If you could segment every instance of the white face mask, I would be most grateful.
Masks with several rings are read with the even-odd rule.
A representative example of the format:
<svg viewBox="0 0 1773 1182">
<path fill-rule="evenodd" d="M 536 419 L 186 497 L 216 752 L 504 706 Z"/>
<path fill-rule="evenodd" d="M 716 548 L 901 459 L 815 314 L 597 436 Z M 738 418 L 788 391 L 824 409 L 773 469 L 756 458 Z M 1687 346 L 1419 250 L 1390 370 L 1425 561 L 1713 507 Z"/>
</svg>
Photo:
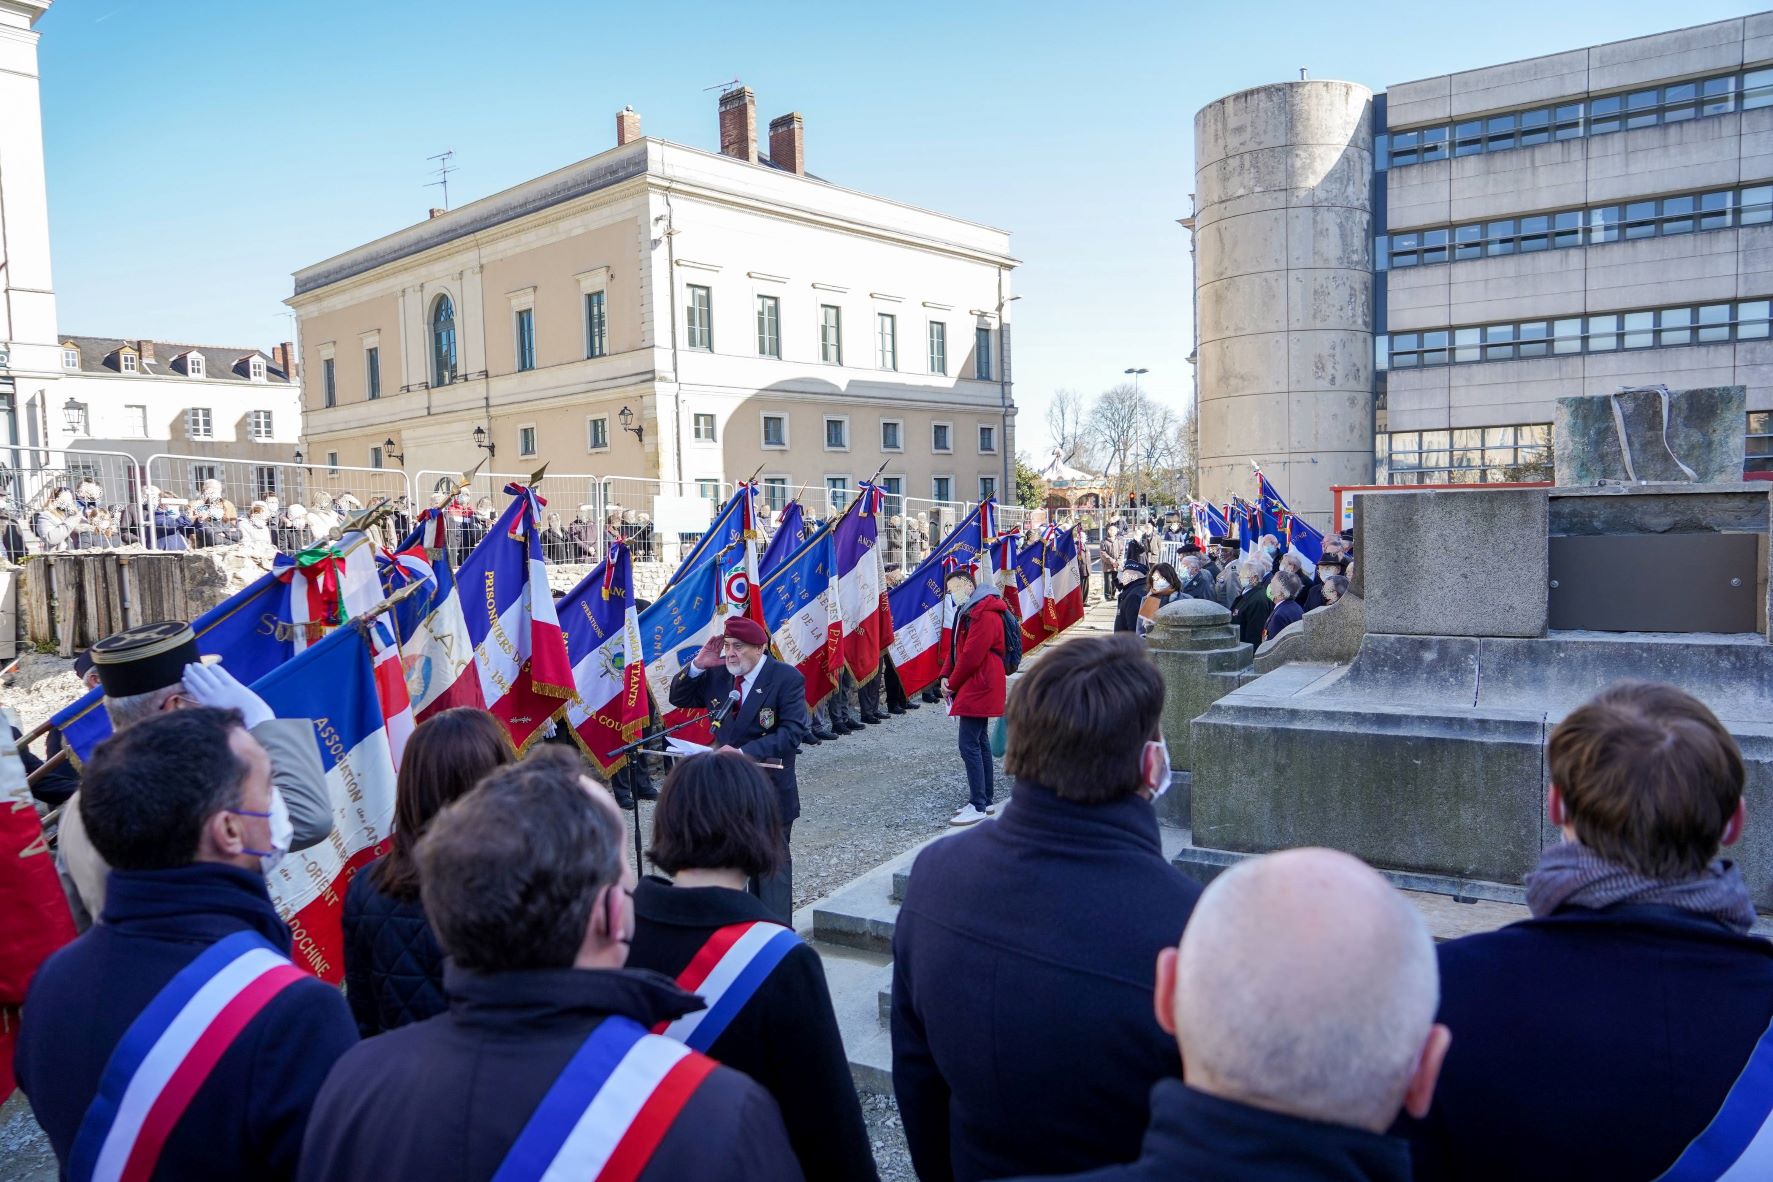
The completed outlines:
<svg viewBox="0 0 1773 1182">
<path fill-rule="evenodd" d="M 273 784 L 270 789 L 270 803 L 268 812 L 233 810 L 240 815 L 264 817 L 268 819 L 271 850 L 255 850 L 243 846 L 243 852 L 255 855 L 259 858 L 262 872 L 268 876 L 279 865 L 290 849 L 293 838 L 293 826 L 286 803 L 277 786 Z"/>
<path fill-rule="evenodd" d="M 1163 594 L 1169 592 L 1172 588 L 1168 581 L 1160 575 L 1153 578 L 1151 588 L 1152 592 L 1156 594 Z"/>
<path fill-rule="evenodd" d="M 1160 736 L 1160 741 L 1147 741 L 1146 749 L 1156 748 L 1159 770 L 1157 782 L 1148 786 L 1151 790 L 1154 803 L 1170 789 L 1173 781 L 1173 773 L 1167 750 L 1167 745 Z"/>
</svg>

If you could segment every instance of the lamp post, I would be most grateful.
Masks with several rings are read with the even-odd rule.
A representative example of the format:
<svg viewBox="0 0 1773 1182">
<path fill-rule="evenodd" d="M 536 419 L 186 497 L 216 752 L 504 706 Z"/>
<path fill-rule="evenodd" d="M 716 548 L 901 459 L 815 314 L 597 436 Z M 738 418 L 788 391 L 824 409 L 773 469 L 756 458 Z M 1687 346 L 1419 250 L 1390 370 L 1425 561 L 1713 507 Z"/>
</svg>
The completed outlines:
<svg viewBox="0 0 1773 1182">
<path fill-rule="evenodd" d="M 488 434 L 484 426 L 478 425 L 473 430 L 473 441 L 477 447 L 486 451 L 489 458 L 496 456 L 496 445 L 488 440 Z"/>
<path fill-rule="evenodd" d="M 405 458 L 404 453 L 398 453 L 394 451 L 395 445 L 395 441 L 390 437 L 384 441 L 383 450 L 384 458 L 390 459 L 403 466 Z"/>
<path fill-rule="evenodd" d="M 639 443 L 644 444 L 644 425 L 638 426 L 633 426 L 634 414 L 628 406 L 624 405 L 618 413 L 618 417 L 621 428 L 625 431 L 635 434 Z"/>
<path fill-rule="evenodd" d="M 70 396 L 63 408 L 65 425 L 69 435 L 84 434 L 87 405 Z"/>
<path fill-rule="evenodd" d="M 1135 388 L 1137 392 L 1140 387 L 1140 377 L 1150 371 L 1146 368 L 1133 368 L 1129 367 L 1123 371 L 1127 375 L 1135 376 Z"/>
</svg>

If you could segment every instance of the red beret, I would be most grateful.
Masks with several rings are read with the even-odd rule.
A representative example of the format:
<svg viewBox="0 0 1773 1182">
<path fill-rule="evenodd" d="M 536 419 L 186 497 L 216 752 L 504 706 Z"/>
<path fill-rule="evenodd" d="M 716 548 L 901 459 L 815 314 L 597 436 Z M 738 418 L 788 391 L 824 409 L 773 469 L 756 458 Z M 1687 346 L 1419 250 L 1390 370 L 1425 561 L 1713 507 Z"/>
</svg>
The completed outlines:
<svg viewBox="0 0 1773 1182">
<path fill-rule="evenodd" d="M 765 628 L 754 620 L 742 615 L 732 615 L 727 618 L 724 629 L 724 637 L 746 644 L 762 647 L 767 647 L 769 643 L 769 636 Z"/>
</svg>

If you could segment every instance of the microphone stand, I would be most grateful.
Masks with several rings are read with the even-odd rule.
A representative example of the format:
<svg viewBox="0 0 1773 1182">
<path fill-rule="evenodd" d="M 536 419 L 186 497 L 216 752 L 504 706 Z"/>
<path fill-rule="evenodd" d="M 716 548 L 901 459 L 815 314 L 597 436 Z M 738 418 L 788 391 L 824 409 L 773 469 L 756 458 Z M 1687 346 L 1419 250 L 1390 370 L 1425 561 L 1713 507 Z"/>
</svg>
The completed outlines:
<svg viewBox="0 0 1773 1182">
<path fill-rule="evenodd" d="M 650 743 L 707 719 L 717 726 L 731 710 L 735 702 L 730 696 L 716 712 L 705 711 L 649 734 L 643 734 L 639 739 L 612 750 L 612 757 L 636 752 Z M 635 796 L 633 811 L 633 835 L 637 878 L 643 874 L 644 864 L 640 823 L 640 800 Z"/>
</svg>

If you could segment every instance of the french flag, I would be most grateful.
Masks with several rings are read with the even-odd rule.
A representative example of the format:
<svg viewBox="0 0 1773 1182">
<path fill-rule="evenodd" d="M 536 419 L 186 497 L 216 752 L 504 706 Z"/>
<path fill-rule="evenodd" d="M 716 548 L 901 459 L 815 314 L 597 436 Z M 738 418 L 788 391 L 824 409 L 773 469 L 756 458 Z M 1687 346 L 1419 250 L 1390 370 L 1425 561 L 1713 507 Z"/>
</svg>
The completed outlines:
<svg viewBox="0 0 1773 1182">
<path fill-rule="evenodd" d="M 1226 519 L 1212 503 L 1191 501 L 1194 532 L 1197 541 L 1204 551 L 1209 545 L 1211 538 L 1229 536 Z"/>
<path fill-rule="evenodd" d="M 836 568 L 836 549 L 833 529 L 823 525 L 765 580 L 761 596 L 766 625 L 778 656 L 804 676 L 808 708 L 816 707 L 836 688 L 843 663 L 843 631 L 833 573 Z"/>
<path fill-rule="evenodd" d="M 419 684 L 411 699 L 419 722 L 446 708 L 464 705 L 487 709 L 502 721 L 519 752 L 528 749 L 574 694 L 572 673 L 541 554 L 541 509 L 547 504 L 530 486 L 511 484 L 504 489 L 514 500 L 463 563 L 454 578 L 455 590 L 427 619 L 414 658 Z"/>
<path fill-rule="evenodd" d="M 689 720 L 701 712 L 674 708 L 668 705 L 669 684 L 709 638 L 719 633 L 722 625 L 719 565 L 710 558 L 689 572 L 680 571 L 673 583 L 637 618 L 647 686 L 667 725 Z M 676 733 L 688 740 L 705 743 L 712 741 L 712 728 L 705 722 Z"/>
<path fill-rule="evenodd" d="M 224 656 L 225 666 L 238 681 L 249 685 L 290 659 L 294 650 L 286 628 L 278 627 L 279 622 L 290 620 L 290 586 L 273 570 L 196 619 L 192 625 L 201 654 Z M 62 732 L 64 742 L 77 765 L 84 762 L 98 744 L 113 733 L 100 688 L 94 688 L 52 716 L 51 722 Z"/>
<path fill-rule="evenodd" d="M 1303 573 L 1308 580 L 1314 577 L 1317 562 L 1322 556 L 1323 534 L 1295 515 L 1266 476 L 1257 468 L 1259 498 L 1265 519 L 1272 517 L 1271 531 L 1286 544 L 1287 552 L 1299 559 Z"/>
<path fill-rule="evenodd" d="M 396 626 L 386 615 L 372 619 L 367 628 L 373 656 L 374 674 L 394 766 L 398 769 L 406 743 L 415 725 Z M 386 598 L 376 547 L 364 533 L 353 532 L 346 535 L 336 546 L 344 565 L 343 602 L 347 618 L 361 618 L 373 612 Z"/>
<path fill-rule="evenodd" d="M 1046 611 L 1048 574 L 1046 568 L 1048 542 L 1043 539 L 1033 544 L 1019 547 L 1012 569 L 1014 577 L 1015 604 L 1022 631 L 1022 642 L 1025 653 L 1033 650 L 1047 638 Z"/>
<path fill-rule="evenodd" d="M 578 695 L 567 707 L 566 720 L 577 742 L 607 776 L 621 770 L 629 756 L 613 754 L 616 749 L 639 737 L 649 715 L 630 550 L 616 541 L 609 546 L 607 557 L 557 603 Z"/>
<path fill-rule="evenodd" d="M 981 502 L 888 596 L 895 637 L 888 648 L 907 694 L 917 693 L 937 680 L 944 660 L 944 643 L 952 618 L 944 584 L 945 573 L 950 566 L 977 566 L 983 556 L 989 558 L 989 540 L 984 531 L 984 519 L 990 510 L 991 502 Z"/>
<path fill-rule="evenodd" d="M 878 522 L 885 495 L 873 483 L 863 482 L 857 498 L 834 527 L 833 537 L 836 559 L 838 606 L 843 629 L 844 660 L 852 676 L 860 683 L 872 679 L 878 670 L 882 651 L 893 639 L 892 613 L 885 597 L 883 562 L 878 550 Z"/>
<path fill-rule="evenodd" d="M 1055 531 L 1046 546 L 1045 616 L 1048 635 L 1056 635 L 1083 618 L 1085 609 L 1082 584 L 1078 568 L 1078 547 L 1075 529 Z"/>
<path fill-rule="evenodd" d="M 330 840 L 286 857 L 266 879 L 273 901 L 294 932 L 294 961 L 334 984 L 343 978 L 343 956 L 340 914 L 349 877 L 384 850 L 392 825 L 397 778 L 371 651 L 364 634 L 357 628 L 340 628 L 252 684 L 277 717 L 312 719 L 334 811 L 334 833 Z"/>
</svg>

